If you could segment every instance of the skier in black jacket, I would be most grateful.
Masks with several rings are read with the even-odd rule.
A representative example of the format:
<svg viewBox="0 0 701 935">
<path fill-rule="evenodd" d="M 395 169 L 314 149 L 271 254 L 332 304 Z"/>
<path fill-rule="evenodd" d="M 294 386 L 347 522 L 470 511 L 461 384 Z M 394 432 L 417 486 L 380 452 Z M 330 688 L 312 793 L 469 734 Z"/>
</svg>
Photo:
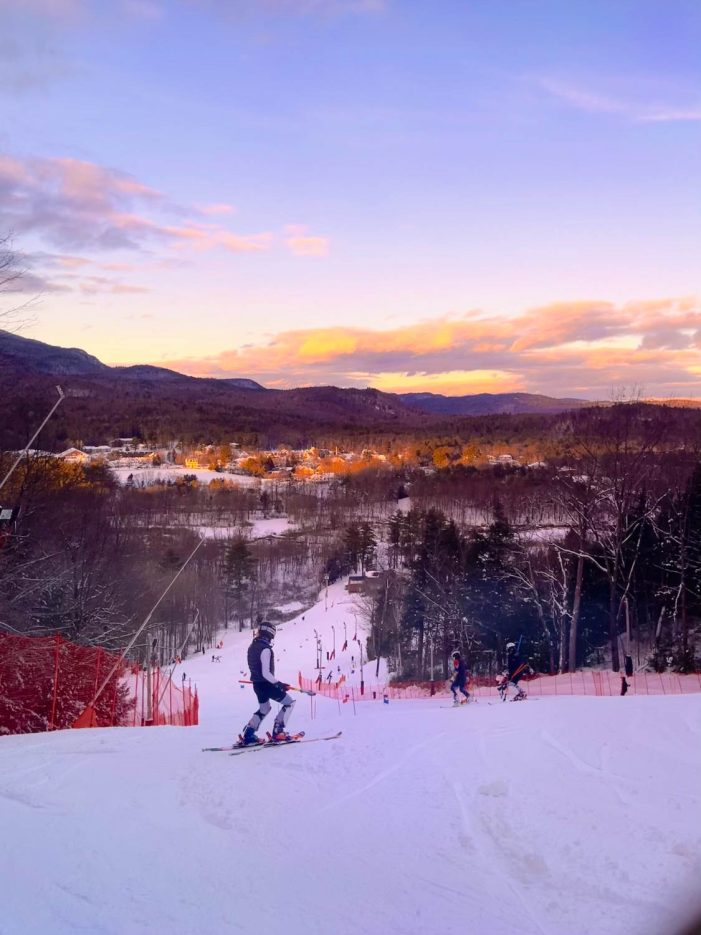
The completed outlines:
<svg viewBox="0 0 701 935">
<path fill-rule="evenodd" d="M 240 741 L 242 745 L 249 745 L 263 742 L 255 733 L 271 709 L 270 701 L 274 700 L 282 705 L 274 721 L 272 737 L 275 742 L 285 742 L 291 739 L 285 728 L 295 702 L 288 693 L 289 685 L 275 679 L 275 663 L 272 645 L 276 632 L 275 624 L 265 621 L 260 624 L 258 631 L 249 648 L 247 657 L 253 688 L 259 703 L 258 708 L 245 727 Z"/>
<path fill-rule="evenodd" d="M 530 675 L 533 671 L 528 663 L 523 661 L 520 656 L 518 647 L 512 642 L 506 644 L 507 654 L 507 662 L 508 666 L 502 675 L 506 676 L 505 689 L 511 688 L 514 692 L 514 696 L 511 700 L 513 701 L 526 699 L 526 693 L 519 683 L 524 676 Z"/>
<path fill-rule="evenodd" d="M 454 705 L 458 705 L 461 703 L 466 703 L 469 699 L 469 694 L 466 689 L 466 685 L 468 676 L 467 669 L 465 662 L 462 658 L 460 652 L 456 650 L 451 655 L 453 666 L 453 680 L 450 687 L 454 700 Z M 465 700 L 460 702 L 457 695 L 458 689 L 463 695 Z"/>
</svg>

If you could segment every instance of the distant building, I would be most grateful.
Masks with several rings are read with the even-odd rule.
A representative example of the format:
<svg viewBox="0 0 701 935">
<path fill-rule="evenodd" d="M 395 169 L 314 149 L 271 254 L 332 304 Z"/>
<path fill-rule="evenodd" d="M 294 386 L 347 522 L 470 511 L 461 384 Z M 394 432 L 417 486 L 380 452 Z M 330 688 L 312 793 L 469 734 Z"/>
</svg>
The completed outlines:
<svg viewBox="0 0 701 935">
<path fill-rule="evenodd" d="M 365 578 L 361 575 L 350 575 L 345 589 L 350 593 L 364 593 L 364 586 Z"/>
<path fill-rule="evenodd" d="M 74 447 L 71 447 L 62 452 L 57 454 L 56 457 L 64 461 L 71 463 L 85 463 L 90 460 L 89 456 L 84 452 Z"/>
<path fill-rule="evenodd" d="M 370 572 L 366 575 L 350 575 L 345 589 L 351 594 L 357 593 L 360 594 L 371 594 L 377 592 L 381 585 L 381 577 L 375 572 Z"/>
</svg>

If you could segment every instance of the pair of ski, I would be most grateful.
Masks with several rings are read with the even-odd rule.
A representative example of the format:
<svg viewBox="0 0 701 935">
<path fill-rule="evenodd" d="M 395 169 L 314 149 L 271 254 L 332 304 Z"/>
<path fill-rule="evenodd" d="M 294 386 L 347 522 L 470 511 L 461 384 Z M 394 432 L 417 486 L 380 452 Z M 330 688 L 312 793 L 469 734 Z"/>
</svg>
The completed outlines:
<svg viewBox="0 0 701 935">
<path fill-rule="evenodd" d="M 279 747 L 291 746 L 300 743 L 316 742 L 336 739 L 341 736 L 342 730 L 334 734 L 326 736 L 307 738 L 304 732 L 300 732 L 291 736 L 291 740 L 280 741 L 270 740 L 248 745 L 233 745 L 217 747 L 202 748 L 204 752 L 227 752 L 233 756 L 253 751 Z"/>
<path fill-rule="evenodd" d="M 509 703 L 523 701 L 527 700 L 538 701 L 539 699 L 538 697 L 534 697 L 524 694 L 523 696 L 517 697 L 501 699 L 498 701 L 492 701 L 486 702 L 490 705 L 498 705 L 504 703 Z"/>
</svg>

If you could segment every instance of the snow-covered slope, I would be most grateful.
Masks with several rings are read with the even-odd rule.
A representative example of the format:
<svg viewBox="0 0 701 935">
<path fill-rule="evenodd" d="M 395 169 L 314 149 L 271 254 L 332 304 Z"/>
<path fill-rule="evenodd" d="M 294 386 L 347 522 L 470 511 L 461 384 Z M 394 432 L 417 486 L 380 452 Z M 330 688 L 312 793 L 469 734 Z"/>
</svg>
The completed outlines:
<svg viewBox="0 0 701 935">
<path fill-rule="evenodd" d="M 300 695 L 291 724 L 312 736 L 342 729 L 343 738 L 330 742 L 260 750 L 235 757 L 200 750 L 233 739 L 256 706 L 250 686 L 240 686 L 250 634 L 225 633 L 220 665 L 207 656 L 186 660 L 179 669 L 197 681 L 202 701 L 200 727 L 69 731 L 0 739 L 0 934 L 5 935 L 200 935 L 283 932 L 287 935 L 465 933 L 472 935 L 603 935 L 675 932 L 696 898 L 701 867 L 701 697 L 547 698 L 519 704 L 476 704 L 452 711 L 439 699 L 345 704 L 319 697 L 313 721 L 310 700 Z M 337 651 L 354 630 L 353 606 L 338 585 L 314 608 L 284 626 L 276 643 L 279 676 L 293 682 L 299 668 L 313 676 L 316 654 L 315 629 L 330 651 L 335 625 Z M 356 647 L 336 660 L 351 681 L 359 679 Z"/>
</svg>

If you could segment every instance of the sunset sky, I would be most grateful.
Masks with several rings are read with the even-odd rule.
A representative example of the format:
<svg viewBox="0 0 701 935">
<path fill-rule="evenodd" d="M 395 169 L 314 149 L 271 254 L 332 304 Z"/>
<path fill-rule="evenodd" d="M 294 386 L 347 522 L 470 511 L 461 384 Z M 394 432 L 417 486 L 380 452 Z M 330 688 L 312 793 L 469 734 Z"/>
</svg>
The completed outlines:
<svg viewBox="0 0 701 935">
<path fill-rule="evenodd" d="M 21 296 L 0 296 L 0 306 L 37 296 L 27 337 L 85 349 L 107 363 L 156 363 L 196 375 L 251 377 L 270 387 L 320 384 L 448 393 L 523 391 L 604 399 L 627 388 L 656 396 L 701 396 L 701 2 L 691 0 L 0 0 L 0 236 L 9 232 L 26 268 Z"/>
</svg>

